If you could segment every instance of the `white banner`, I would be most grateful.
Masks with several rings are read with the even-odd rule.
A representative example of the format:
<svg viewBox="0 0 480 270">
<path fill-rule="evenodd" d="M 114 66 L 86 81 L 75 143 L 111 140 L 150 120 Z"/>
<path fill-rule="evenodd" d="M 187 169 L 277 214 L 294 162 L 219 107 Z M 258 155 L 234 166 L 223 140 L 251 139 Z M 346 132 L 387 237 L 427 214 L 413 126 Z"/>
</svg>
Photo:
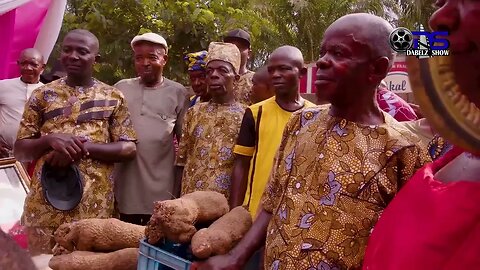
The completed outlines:
<svg viewBox="0 0 480 270">
<path fill-rule="evenodd" d="M 43 54 L 45 61 L 48 61 L 50 55 L 54 47 L 61 29 L 63 21 L 64 12 L 67 4 L 67 0 L 52 0 L 46 15 L 45 19 L 37 37 L 34 47 L 40 51 Z"/>
</svg>

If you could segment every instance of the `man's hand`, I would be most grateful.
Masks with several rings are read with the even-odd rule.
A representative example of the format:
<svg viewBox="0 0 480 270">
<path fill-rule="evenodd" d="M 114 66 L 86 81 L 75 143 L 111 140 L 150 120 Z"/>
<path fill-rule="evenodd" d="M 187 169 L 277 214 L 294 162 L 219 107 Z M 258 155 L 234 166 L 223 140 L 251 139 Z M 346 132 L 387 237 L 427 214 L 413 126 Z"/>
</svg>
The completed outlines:
<svg viewBox="0 0 480 270">
<path fill-rule="evenodd" d="M 6 158 L 10 156 L 11 155 L 11 151 L 9 151 L 9 149 L 1 145 L 0 146 L 0 158 Z"/>
<path fill-rule="evenodd" d="M 12 149 L 5 143 L 1 140 L 0 141 L 0 158 L 5 158 L 9 157 L 13 155 Z"/>
<path fill-rule="evenodd" d="M 47 154 L 45 161 L 46 163 L 53 167 L 58 167 L 62 168 L 68 166 L 73 163 L 75 163 L 69 157 L 62 153 L 55 150 L 53 150 Z"/>
<path fill-rule="evenodd" d="M 64 164 L 69 163 L 67 165 L 79 160 L 88 154 L 87 150 L 85 149 L 84 142 L 86 142 L 86 139 L 68 134 L 52 134 L 48 136 L 48 143 L 53 150 L 49 155 L 47 159 L 56 164 Z M 61 161 L 62 158 L 68 161 Z M 56 165 L 50 164 L 54 167 Z"/>
<path fill-rule="evenodd" d="M 235 258 L 234 259 L 232 255 L 226 254 L 228 255 L 223 255 L 215 256 L 210 258 L 204 262 L 195 262 L 191 265 L 191 269 L 194 270 L 242 270 L 244 265 L 240 265 Z"/>
</svg>

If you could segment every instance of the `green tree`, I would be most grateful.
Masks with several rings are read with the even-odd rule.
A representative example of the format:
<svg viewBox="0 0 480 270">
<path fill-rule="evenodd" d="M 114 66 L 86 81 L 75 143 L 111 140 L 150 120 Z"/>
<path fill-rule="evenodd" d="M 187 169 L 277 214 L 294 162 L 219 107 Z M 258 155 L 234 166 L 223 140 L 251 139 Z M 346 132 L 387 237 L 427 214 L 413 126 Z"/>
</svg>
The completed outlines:
<svg viewBox="0 0 480 270">
<path fill-rule="evenodd" d="M 400 8 L 399 15 L 398 25 L 406 27 L 412 29 L 419 23 L 423 25 L 428 29 L 428 20 L 435 10 L 434 4 L 433 6 L 434 1 L 430 0 L 417 0 L 411 1 L 401 0 L 399 3 Z"/>
<path fill-rule="evenodd" d="M 329 25 L 342 16 L 350 13 L 359 12 L 365 12 L 374 14 L 383 17 L 393 23 L 412 28 L 415 23 L 419 22 L 425 24 L 432 12 L 431 1 L 381 0 L 274 0 L 268 1 L 258 0 L 254 0 L 255 4 L 264 17 L 268 18 L 274 27 L 280 41 L 275 43 L 281 43 L 294 45 L 302 51 L 307 62 L 315 61 L 317 59 L 321 40 L 324 32 Z"/>
<path fill-rule="evenodd" d="M 88 29 L 98 36 L 101 46 L 102 61 L 96 67 L 96 76 L 103 81 L 112 84 L 121 79 L 135 76 L 131 54 L 130 41 L 135 35 L 151 31 L 163 35 L 169 44 L 169 60 L 165 72 L 166 76 L 184 83 L 187 82 L 183 57 L 186 53 L 207 49 L 209 42 L 221 40 L 223 33 L 232 28 L 243 28 L 252 34 L 252 56 L 249 68 L 254 69 L 263 64 L 272 50 L 281 45 L 286 44 L 296 46 L 303 52 L 306 62 L 311 62 L 317 59 L 323 33 L 330 24 L 341 16 L 354 12 L 368 12 L 384 17 L 396 25 L 411 28 L 417 23 L 426 24 L 433 11 L 431 4 L 432 0 L 423 1 L 391 0 L 223 0 L 192 0 L 188 1 L 170 0 L 69 0 L 59 41 L 70 29 L 81 28 Z M 57 49 L 52 58 L 59 55 Z"/>
<path fill-rule="evenodd" d="M 324 32 L 329 25 L 341 16 L 354 12 L 368 12 L 378 14 L 384 16 L 381 1 L 334 0 L 330 1 L 320 0 L 276 0 L 274 1 L 256 1 L 257 8 L 268 18 L 276 28 L 276 30 L 283 43 L 292 45 L 297 47 L 302 51 L 307 62 L 315 61 L 318 57 L 320 43 Z"/>
<path fill-rule="evenodd" d="M 265 52 L 264 45 L 257 37 L 268 36 L 273 29 L 265 18 L 261 17 L 260 13 L 249 7 L 249 1 L 212 1 L 198 0 L 184 1 L 166 0 L 162 1 L 150 0 L 69 0 L 60 39 L 71 29 L 82 28 L 90 30 L 99 37 L 102 59 L 96 67 L 96 76 L 100 79 L 111 84 L 123 78 L 135 76 L 131 54 L 130 41 L 135 35 L 147 32 L 155 32 L 164 36 L 169 44 L 169 61 L 166 67 L 165 74 L 170 78 L 184 82 L 186 78 L 185 65 L 182 57 L 189 52 L 207 49 L 210 41 L 220 40 L 225 31 L 237 27 L 244 28 L 252 34 L 254 51 Z"/>
</svg>

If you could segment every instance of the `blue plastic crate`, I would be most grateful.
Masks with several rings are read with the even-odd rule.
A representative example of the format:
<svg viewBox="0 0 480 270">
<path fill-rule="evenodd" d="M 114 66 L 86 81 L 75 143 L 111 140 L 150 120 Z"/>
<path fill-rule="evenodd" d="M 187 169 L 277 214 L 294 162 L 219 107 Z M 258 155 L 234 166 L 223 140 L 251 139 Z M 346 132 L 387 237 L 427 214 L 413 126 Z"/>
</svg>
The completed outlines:
<svg viewBox="0 0 480 270">
<path fill-rule="evenodd" d="M 163 242 L 159 248 L 148 243 L 143 239 L 140 243 L 137 270 L 190 270 L 191 262 L 195 260 L 189 249 L 189 244 L 178 244 L 167 241 Z M 263 252 L 257 251 L 248 262 L 245 266 L 243 270 L 252 270 L 263 269 L 259 263 Z"/>
<path fill-rule="evenodd" d="M 139 250 L 139 254 L 138 261 L 137 270 L 190 270 L 191 261 L 184 259 L 179 256 L 186 256 L 186 246 L 184 245 L 169 243 L 170 242 L 165 243 L 159 247 L 148 244 L 145 240 L 141 240 Z"/>
</svg>

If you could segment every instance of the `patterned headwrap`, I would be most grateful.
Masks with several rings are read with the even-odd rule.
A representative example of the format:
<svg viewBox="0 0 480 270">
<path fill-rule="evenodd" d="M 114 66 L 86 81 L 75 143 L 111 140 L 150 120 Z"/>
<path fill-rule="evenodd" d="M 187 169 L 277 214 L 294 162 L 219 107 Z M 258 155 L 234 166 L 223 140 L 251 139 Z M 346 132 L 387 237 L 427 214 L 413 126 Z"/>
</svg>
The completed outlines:
<svg viewBox="0 0 480 270">
<path fill-rule="evenodd" d="M 184 57 L 184 60 L 188 67 L 188 71 L 194 71 L 205 70 L 206 64 L 207 51 L 201 51 L 197 52 L 189 53 Z"/>
<path fill-rule="evenodd" d="M 240 52 L 236 45 L 228 43 L 216 42 L 211 42 L 209 46 L 207 57 L 207 63 L 214 60 L 220 60 L 231 64 L 235 70 L 236 74 L 239 74 L 241 59 Z"/>
</svg>

